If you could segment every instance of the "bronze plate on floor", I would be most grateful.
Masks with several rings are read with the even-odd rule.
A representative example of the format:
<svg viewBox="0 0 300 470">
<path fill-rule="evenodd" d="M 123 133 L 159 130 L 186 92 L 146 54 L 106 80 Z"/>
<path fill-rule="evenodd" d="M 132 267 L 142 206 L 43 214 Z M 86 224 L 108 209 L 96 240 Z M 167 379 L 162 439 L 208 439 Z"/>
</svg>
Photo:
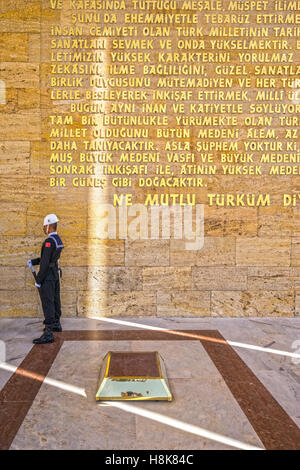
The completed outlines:
<svg viewBox="0 0 300 470">
<path fill-rule="evenodd" d="M 167 379 L 166 371 L 163 360 L 158 352 L 122 352 L 108 352 L 103 361 L 100 374 L 100 384 L 96 396 L 96 400 L 166 400 L 170 401 L 173 399 Z"/>
</svg>

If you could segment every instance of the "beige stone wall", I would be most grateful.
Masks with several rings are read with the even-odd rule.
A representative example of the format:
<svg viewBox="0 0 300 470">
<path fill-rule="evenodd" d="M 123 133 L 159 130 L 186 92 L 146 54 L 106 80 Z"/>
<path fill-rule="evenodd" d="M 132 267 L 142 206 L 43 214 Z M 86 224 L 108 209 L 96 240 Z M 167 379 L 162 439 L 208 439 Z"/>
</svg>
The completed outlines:
<svg viewBox="0 0 300 470">
<path fill-rule="evenodd" d="M 67 316 L 168 316 L 200 317 L 207 316 L 233 317 L 270 316 L 294 316 L 300 314 L 300 238 L 299 207 L 283 207 L 282 194 L 300 193 L 299 176 L 223 176 L 207 177 L 207 187 L 197 190 L 197 202 L 205 205 L 205 232 L 204 247 L 198 251 L 187 251 L 183 241 L 171 239 L 149 240 L 104 240 L 99 238 L 99 205 L 105 202 L 112 203 L 113 194 L 133 193 L 135 202 L 143 202 L 146 190 L 137 186 L 135 178 L 132 190 L 124 188 L 115 189 L 110 185 L 103 191 L 87 188 L 50 188 L 49 183 L 49 146 L 51 126 L 49 120 L 51 114 L 69 114 L 69 102 L 50 101 L 50 64 L 49 29 L 52 24 L 70 24 L 70 13 L 67 9 L 51 11 L 48 0 L 6 0 L 0 2 L 0 79 L 6 84 L 6 104 L 0 104 L 0 199 L 1 209 L 0 230 L 1 240 L 0 263 L 0 316 L 35 316 L 39 314 L 38 303 L 31 272 L 25 266 L 28 259 L 37 256 L 43 239 L 42 221 L 45 214 L 55 212 L 61 220 L 59 231 L 65 244 L 61 262 L 63 270 L 62 292 L 63 314 Z M 273 203 L 268 207 L 226 207 L 208 206 L 207 193 L 271 193 Z M 80 115 L 75 116 L 74 128 L 81 128 Z M 191 143 L 195 144 L 195 130 L 192 129 Z M 240 139 L 245 139 L 245 128 Z M 156 145 L 163 146 L 164 139 Z M 281 131 L 276 120 L 279 136 Z"/>
</svg>

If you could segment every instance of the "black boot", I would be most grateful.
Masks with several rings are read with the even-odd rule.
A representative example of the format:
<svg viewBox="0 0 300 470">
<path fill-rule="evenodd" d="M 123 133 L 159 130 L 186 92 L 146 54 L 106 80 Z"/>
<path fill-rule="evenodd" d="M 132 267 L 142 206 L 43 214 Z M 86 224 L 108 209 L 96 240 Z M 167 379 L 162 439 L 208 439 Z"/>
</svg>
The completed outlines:
<svg viewBox="0 0 300 470">
<path fill-rule="evenodd" d="M 52 331 L 55 332 L 62 332 L 62 328 L 61 324 L 59 320 L 58 320 L 53 324 Z"/>
<path fill-rule="evenodd" d="M 57 322 L 55 322 L 51 328 L 52 332 L 62 332 L 62 327 L 59 321 Z M 46 330 L 46 326 L 43 331 L 45 332 Z"/>
<path fill-rule="evenodd" d="M 53 343 L 54 341 L 54 339 L 52 331 L 52 325 L 46 325 L 43 335 L 39 338 L 33 340 L 33 343 L 36 344 L 42 344 Z"/>
</svg>

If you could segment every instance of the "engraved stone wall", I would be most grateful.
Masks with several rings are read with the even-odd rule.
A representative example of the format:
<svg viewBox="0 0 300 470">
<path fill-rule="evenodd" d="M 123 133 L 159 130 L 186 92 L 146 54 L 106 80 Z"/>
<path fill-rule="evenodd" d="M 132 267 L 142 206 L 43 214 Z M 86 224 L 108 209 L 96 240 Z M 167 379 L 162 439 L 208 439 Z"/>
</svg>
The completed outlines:
<svg viewBox="0 0 300 470">
<path fill-rule="evenodd" d="M 68 316 L 169 316 L 202 317 L 297 316 L 300 310 L 300 188 L 299 177 L 300 1 L 260 1 L 106 0 L 1 0 L 0 5 L 0 199 L 1 205 L 0 316 L 37 316 L 38 304 L 31 273 L 25 268 L 27 259 L 38 256 L 43 237 L 42 222 L 45 214 L 55 212 L 60 219 L 59 230 L 65 245 L 61 261 L 63 271 L 62 290 L 63 315 Z M 180 238 L 174 236 L 180 220 L 170 215 L 170 234 L 151 233 L 151 211 L 156 207 L 177 208 L 183 218 L 187 205 L 193 212 L 194 231 L 197 205 L 204 205 L 204 245 L 199 249 L 187 249 L 187 233 Z"/>
</svg>

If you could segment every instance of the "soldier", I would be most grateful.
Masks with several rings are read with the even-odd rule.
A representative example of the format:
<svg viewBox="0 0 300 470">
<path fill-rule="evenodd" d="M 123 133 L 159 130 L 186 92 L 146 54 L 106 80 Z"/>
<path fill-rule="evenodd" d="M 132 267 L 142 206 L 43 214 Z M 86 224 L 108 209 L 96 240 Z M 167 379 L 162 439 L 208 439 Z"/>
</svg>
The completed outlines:
<svg viewBox="0 0 300 470">
<path fill-rule="evenodd" d="M 41 257 L 27 261 L 28 266 L 40 265 L 39 273 L 37 274 L 35 286 L 40 289 L 40 293 L 45 320 L 44 321 L 45 327 L 43 335 L 39 338 L 33 340 L 33 344 L 44 344 L 54 342 L 53 332 L 61 332 L 62 328 L 60 322 L 61 313 L 60 292 L 60 282 L 58 262 L 61 252 L 64 247 L 60 237 L 56 232 L 58 219 L 55 214 L 48 214 L 44 220 L 43 230 L 47 237 L 43 243 L 41 250 Z"/>
</svg>

